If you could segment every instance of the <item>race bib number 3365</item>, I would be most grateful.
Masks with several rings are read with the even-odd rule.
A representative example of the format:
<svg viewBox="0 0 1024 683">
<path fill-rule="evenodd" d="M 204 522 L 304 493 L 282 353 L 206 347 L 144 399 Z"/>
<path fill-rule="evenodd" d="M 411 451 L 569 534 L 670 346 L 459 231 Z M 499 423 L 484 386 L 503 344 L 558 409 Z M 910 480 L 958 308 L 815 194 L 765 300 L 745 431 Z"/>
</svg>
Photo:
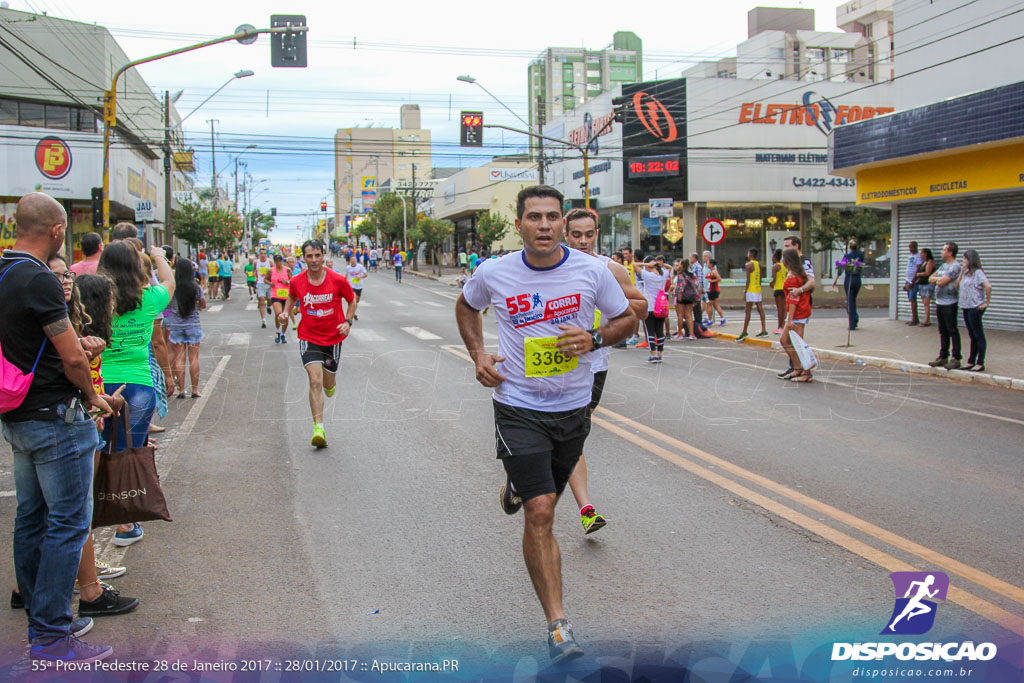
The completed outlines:
<svg viewBox="0 0 1024 683">
<path fill-rule="evenodd" d="M 528 337 L 524 339 L 525 377 L 549 377 L 566 373 L 578 367 L 578 358 L 564 355 L 556 348 L 557 338 L 552 336 L 549 337 Z"/>
</svg>

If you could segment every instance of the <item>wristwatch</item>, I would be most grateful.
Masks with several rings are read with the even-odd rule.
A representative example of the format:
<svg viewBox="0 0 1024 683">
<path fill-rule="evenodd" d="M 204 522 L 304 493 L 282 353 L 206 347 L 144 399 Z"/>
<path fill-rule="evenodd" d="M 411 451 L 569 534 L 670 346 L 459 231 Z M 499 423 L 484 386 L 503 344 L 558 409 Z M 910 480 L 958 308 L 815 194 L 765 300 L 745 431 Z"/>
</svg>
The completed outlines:
<svg viewBox="0 0 1024 683">
<path fill-rule="evenodd" d="M 596 328 L 588 331 L 591 336 L 593 347 L 592 351 L 600 348 L 603 344 L 603 338 L 598 329 Z"/>
</svg>

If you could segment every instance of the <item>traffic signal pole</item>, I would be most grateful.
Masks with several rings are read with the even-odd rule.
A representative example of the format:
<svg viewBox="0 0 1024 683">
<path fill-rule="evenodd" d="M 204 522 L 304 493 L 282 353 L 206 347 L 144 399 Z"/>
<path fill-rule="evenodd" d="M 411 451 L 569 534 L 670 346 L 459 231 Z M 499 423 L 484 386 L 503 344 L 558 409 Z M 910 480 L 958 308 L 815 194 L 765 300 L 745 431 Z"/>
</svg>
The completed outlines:
<svg viewBox="0 0 1024 683">
<path fill-rule="evenodd" d="M 119 68 L 114 74 L 110 88 L 104 95 L 103 179 L 103 219 L 104 227 L 109 228 L 110 219 L 109 200 L 110 136 L 117 123 L 117 86 L 120 76 L 129 69 L 147 63 L 207 47 L 234 40 L 242 41 L 256 38 L 259 34 L 294 33 L 303 33 L 308 31 L 308 27 L 302 26 L 283 26 L 285 27 L 244 30 L 237 33 L 132 61 Z"/>
</svg>

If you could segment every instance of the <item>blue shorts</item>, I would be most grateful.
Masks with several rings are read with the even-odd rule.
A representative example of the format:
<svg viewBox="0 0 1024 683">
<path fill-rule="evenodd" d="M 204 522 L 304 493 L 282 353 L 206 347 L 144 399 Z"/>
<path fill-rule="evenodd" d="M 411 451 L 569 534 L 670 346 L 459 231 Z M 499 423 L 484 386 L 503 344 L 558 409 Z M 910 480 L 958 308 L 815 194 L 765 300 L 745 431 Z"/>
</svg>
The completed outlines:
<svg viewBox="0 0 1024 683">
<path fill-rule="evenodd" d="M 918 284 L 915 283 L 907 292 L 908 300 L 913 302 L 917 298 L 918 294 Z"/>
</svg>

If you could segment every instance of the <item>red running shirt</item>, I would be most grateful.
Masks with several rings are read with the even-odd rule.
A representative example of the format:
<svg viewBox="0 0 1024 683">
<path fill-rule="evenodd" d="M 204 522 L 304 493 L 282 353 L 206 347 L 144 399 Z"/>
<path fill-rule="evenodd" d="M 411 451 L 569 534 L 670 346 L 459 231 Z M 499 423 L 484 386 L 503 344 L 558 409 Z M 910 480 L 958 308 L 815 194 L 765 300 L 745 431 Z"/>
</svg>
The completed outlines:
<svg viewBox="0 0 1024 683">
<path fill-rule="evenodd" d="M 290 296 L 294 297 L 302 313 L 297 335 L 299 339 L 325 346 L 331 346 L 341 342 L 346 338 L 338 332 L 338 327 L 345 322 L 342 299 L 348 302 L 353 301 L 355 296 L 350 284 L 344 276 L 325 268 L 325 278 L 319 286 L 313 286 L 308 282 L 308 270 L 291 278 L 289 289 Z"/>
<path fill-rule="evenodd" d="M 794 275 L 790 275 L 784 282 L 783 289 L 787 297 L 787 309 L 790 303 L 796 303 L 796 307 L 794 313 L 794 319 L 797 320 L 807 319 L 811 316 L 810 293 L 805 292 L 794 297 L 789 294 L 790 288 L 800 288 L 806 281 Z"/>
</svg>

